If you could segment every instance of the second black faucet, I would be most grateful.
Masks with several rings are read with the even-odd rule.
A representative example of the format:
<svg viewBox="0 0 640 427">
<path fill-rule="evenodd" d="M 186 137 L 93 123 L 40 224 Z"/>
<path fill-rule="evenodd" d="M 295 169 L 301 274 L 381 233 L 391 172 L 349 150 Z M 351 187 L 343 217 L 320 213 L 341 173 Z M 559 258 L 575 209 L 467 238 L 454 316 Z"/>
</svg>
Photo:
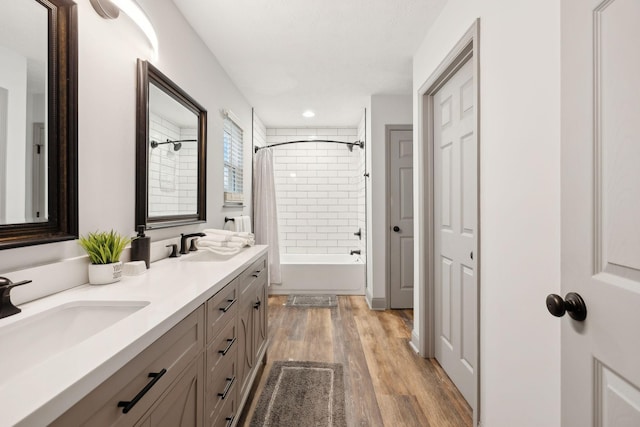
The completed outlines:
<svg viewBox="0 0 640 427">
<path fill-rule="evenodd" d="M 180 244 L 180 253 L 183 254 L 187 254 L 190 250 L 193 251 L 197 250 L 197 249 L 193 243 L 189 249 L 187 249 L 187 239 L 194 237 L 203 237 L 207 234 L 200 232 L 197 233 L 186 234 L 182 233 L 181 235 Z"/>
</svg>

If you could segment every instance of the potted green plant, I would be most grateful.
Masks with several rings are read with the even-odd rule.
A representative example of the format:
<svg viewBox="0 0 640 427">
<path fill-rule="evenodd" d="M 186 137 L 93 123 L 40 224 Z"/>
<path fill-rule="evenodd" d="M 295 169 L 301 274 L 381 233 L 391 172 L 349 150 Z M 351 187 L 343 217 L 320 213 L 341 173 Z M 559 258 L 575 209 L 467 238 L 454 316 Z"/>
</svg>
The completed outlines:
<svg viewBox="0 0 640 427">
<path fill-rule="evenodd" d="M 89 278 L 89 283 L 94 285 L 111 283 L 119 281 L 122 276 L 122 263 L 119 258 L 126 246 L 130 243 L 131 239 L 121 235 L 112 229 L 110 232 L 94 232 L 80 237 L 79 243 L 87 253 L 91 263 L 88 268 Z"/>
</svg>

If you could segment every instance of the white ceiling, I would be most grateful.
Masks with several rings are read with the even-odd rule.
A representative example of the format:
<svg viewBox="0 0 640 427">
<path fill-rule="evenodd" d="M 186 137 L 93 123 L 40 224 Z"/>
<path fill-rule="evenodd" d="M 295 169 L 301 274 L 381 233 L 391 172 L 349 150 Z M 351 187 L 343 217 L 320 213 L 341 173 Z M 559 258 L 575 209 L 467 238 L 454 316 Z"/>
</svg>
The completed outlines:
<svg viewBox="0 0 640 427">
<path fill-rule="evenodd" d="M 410 94 L 412 86 L 412 56 L 447 0 L 172 0 L 210 49 L 255 110 L 267 127 L 355 126 L 361 120 L 368 96 L 376 94 Z M 314 110 L 317 115 L 309 120 L 300 115 L 306 109 Z"/>
</svg>

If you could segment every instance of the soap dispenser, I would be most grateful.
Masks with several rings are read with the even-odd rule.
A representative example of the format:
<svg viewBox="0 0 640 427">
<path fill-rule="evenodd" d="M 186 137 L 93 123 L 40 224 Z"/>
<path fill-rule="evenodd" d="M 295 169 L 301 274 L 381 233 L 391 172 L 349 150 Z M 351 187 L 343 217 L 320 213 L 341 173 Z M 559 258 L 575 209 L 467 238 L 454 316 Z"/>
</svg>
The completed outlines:
<svg viewBox="0 0 640 427">
<path fill-rule="evenodd" d="M 150 238 L 145 235 L 145 225 L 140 225 L 136 228 L 138 229 L 138 233 L 136 238 L 132 240 L 131 247 L 131 261 L 145 261 L 146 267 L 148 270 L 150 267 Z"/>
</svg>

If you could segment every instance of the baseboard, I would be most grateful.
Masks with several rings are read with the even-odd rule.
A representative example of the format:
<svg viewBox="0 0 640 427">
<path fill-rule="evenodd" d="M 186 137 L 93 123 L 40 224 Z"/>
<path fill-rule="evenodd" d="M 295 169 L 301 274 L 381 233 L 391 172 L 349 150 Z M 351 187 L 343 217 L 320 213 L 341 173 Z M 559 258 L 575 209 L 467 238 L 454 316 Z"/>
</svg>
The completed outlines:
<svg viewBox="0 0 640 427">
<path fill-rule="evenodd" d="M 366 300 L 368 305 L 371 310 L 378 310 L 376 311 L 386 310 L 387 306 L 386 298 L 374 298 L 370 297 L 367 293 L 366 298 Z"/>
<path fill-rule="evenodd" d="M 349 295 L 360 296 L 365 295 L 364 289 L 360 290 L 349 290 L 333 288 L 323 289 L 318 289 L 312 290 L 304 288 L 294 288 L 282 289 L 272 285 L 269 289 L 269 295 L 290 295 L 294 294 L 299 295 Z"/>
<path fill-rule="evenodd" d="M 415 353 L 420 354 L 419 348 L 420 346 L 420 341 L 415 329 L 413 329 L 411 335 L 411 339 L 409 342 L 410 347 L 412 348 Z"/>
</svg>

